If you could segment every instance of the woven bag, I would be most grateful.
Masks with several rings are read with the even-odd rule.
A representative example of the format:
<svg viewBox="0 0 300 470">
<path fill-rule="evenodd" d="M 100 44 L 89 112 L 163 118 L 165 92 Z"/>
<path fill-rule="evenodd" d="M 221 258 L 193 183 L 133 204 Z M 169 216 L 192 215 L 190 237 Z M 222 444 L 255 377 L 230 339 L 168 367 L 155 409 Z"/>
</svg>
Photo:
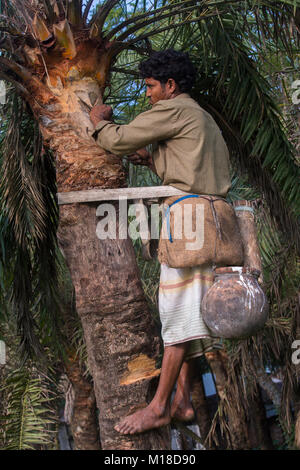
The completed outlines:
<svg viewBox="0 0 300 470">
<path fill-rule="evenodd" d="M 216 196 L 202 195 L 189 195 L 179 198 L 175 195 L 164 200 L 164 214 L 158 249 L 158 258 L 160 262 L 174 268 L 179 268 L 208 265 L 213 266 L 243 266 L 243 245 L 234 209 L 225 199 Z"/>
</svg>

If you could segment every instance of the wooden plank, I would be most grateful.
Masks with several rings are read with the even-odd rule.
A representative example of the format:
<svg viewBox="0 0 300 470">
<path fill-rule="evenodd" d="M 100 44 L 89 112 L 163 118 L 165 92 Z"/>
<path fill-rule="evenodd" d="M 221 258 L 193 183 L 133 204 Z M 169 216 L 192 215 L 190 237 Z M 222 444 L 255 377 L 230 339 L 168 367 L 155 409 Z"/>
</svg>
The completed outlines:
<svg viewBox="0 0 300 470">
<path fill-rule="evenodd" d="M 132 199 L 147 199 L 174 196 L 178 195 L 178 196 L 187 194 L 187 193 L 171 186 L 155 186 L 153 187 L 120 188 L 114 189 L 94 189 L 83 191 L 61 192 L 57 194 L 58 198 L 58 204 L 60 205 L 77 203 L 96 202 L 114 200 L 118 200 L 123 198 Z"/>
</svg>

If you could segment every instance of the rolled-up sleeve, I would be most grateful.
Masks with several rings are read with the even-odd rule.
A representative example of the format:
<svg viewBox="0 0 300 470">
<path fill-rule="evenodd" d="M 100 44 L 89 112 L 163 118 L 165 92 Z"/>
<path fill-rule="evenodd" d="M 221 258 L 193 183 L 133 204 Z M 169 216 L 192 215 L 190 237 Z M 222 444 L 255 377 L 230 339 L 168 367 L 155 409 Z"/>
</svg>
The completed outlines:
<svg viewBox="0 0 300 470">
<path fill-rule="evenodd" d="M 132 122 L 127 125 L 118 125 L 108 121 L 101 121 L 96 127 L 93 136 L 97 143 L 106 150 L 118 156 L 127 155 L 134 152 L 139 149 L 154 142 L 163 141 L 173 137 L 177 133 L 176 116 L 176 110 L 166 106 L 161 101 L 152 106 L 151 110 L 145 112 L 136 117 Z"/>
</svg>

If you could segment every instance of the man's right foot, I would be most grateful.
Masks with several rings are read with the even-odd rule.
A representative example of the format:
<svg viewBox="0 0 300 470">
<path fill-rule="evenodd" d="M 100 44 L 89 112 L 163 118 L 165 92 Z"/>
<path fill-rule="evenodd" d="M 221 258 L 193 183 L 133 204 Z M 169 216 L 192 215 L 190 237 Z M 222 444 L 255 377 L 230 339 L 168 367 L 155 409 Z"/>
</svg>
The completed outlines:
<svg viewBox="0 0 300 470">
<path fill-rule="evenodd" d="M 117 424 L 114 428 L 117 431 L 122 434 L 136 434 L 140 433 L 156 428 L 164 426 L 170 423 L 170 415 L 168 412 L 160 413 L 159 414 L 151 404 L 145 408 L 138 411 L 133 414 L 126 417 Z"/>
</svg>

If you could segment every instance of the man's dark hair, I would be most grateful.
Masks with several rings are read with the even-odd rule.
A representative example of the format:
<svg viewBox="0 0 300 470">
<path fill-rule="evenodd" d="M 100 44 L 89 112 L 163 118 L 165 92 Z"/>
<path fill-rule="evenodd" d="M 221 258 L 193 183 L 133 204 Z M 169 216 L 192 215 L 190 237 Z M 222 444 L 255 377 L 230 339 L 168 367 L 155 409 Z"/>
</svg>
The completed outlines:
<svg viewBox="0 0 300 470">
<path fill-rule="evenodd" d="M 139 68 L 141 78 L 153 78 L 164 84 L 171 78 L 174 79 L 181 92 L 189 92 L 194 84 L 196 72 L 194 67 L 187 53 L 177 51 L 170 49 L 163 51 L 155 52 L 151 54 L 150 58 L 140 63 Z"/>
</svg>

